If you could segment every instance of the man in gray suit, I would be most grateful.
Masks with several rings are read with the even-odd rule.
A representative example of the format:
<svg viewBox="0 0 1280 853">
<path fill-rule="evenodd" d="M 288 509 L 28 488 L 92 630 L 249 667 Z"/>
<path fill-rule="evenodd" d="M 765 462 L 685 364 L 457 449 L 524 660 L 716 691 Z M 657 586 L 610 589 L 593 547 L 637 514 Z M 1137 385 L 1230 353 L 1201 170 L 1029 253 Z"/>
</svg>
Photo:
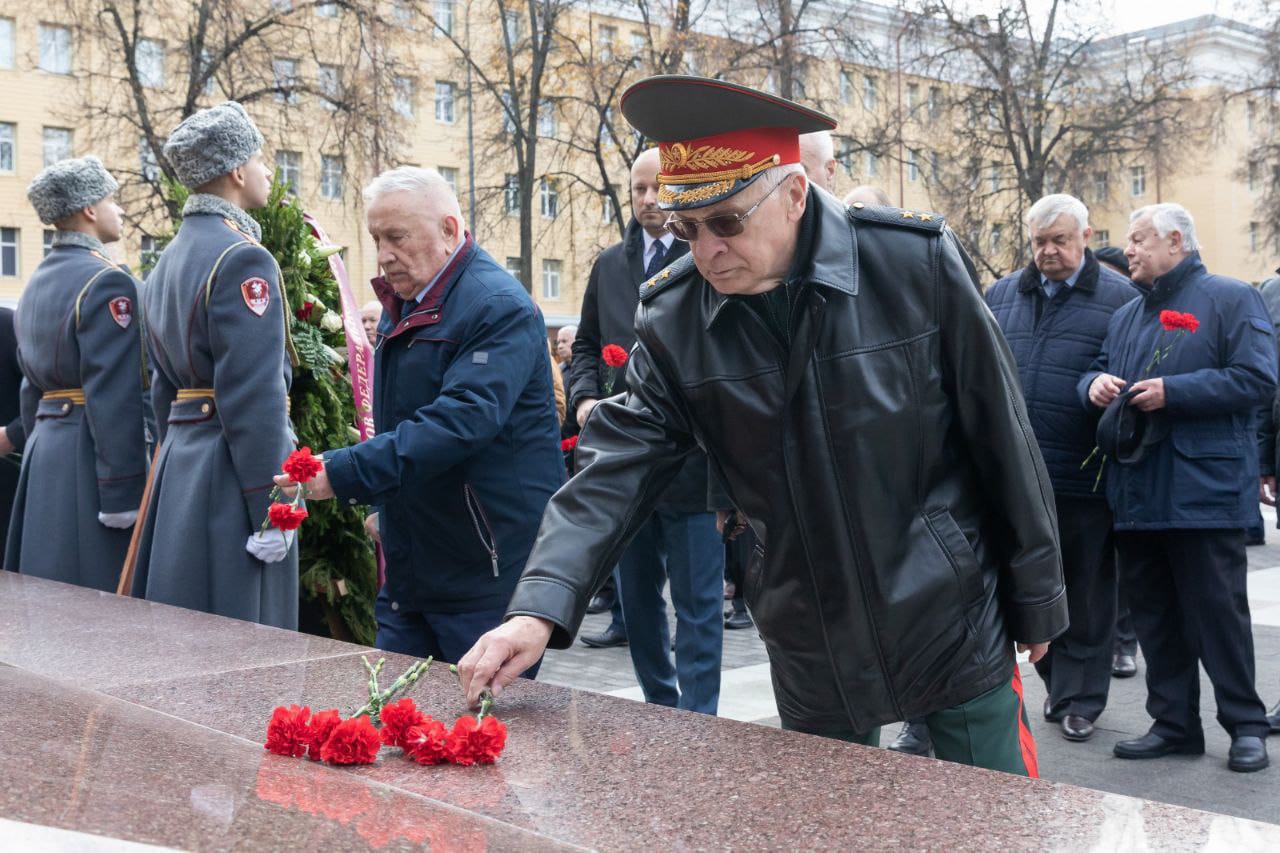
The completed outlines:
<svg viewBox="0 0 1280 853">
<path fill-rule="evenodd" d="M 104 243 L 120 239 L 123 213 L 114 200 L 117 183 L 96 157 L 63 160 L 38 173 L 27 193 L 42 222 L 57 226 L 52 250 L 32 274 L 19 304 L 15 322 L 22 369 L 22 419 L 28 436 L 5 555 L 5 569 L 109 591 L 115 591 L 145 482 L 146 462 L 143 422 L 144 363 L 135 278 L 107 257 Z"/>
<path fill-rule="evenodd" d="M 140 544 L 133 594 L 153 600 L 284 628 L 297 628 L 298 572 L 294 534 L 271 528 L 259 531 L 268 511 L 272 479 L 293 446 L 286 405 L 291 372 L 286 354 L 287 316 L 276 261 L 260 243 L 260 226 L 243 211 L 266 204 L 272 174 L 261 153 L 263 138 L 240 104 L 228 102 L 188 117 L 171 135 L 163 151 L 183 184 L 194 190 L 183 209 L 183 223 L 149 277 L 144 295 L 153 372 L 152 397 L 161 446 Z"/>
</svg>

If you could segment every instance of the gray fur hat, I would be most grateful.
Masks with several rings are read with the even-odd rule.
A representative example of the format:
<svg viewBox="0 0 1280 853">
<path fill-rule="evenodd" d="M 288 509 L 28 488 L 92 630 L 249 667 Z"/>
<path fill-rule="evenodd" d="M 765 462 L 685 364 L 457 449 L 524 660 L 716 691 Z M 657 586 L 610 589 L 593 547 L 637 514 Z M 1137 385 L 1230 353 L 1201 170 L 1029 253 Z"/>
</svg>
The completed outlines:
<svg viewBox="0 0 1280 853">
<path fill-rule="evenodd" d="M 180 182 L 188 188 L 195 188 L 230 172 L 243 164 L 264 145 L 264 139 L 251 118 L 238 102 L 228 101 L 189 116 L 172 132 L 164 146 L 164 154 L 174 169 Z"/>
<path fill-rule="evenodd" d="M 84 207 L 91 206 L 119 189 L 119 184 L 96 156 L 86 156 L 81 158 L 62 160 L 43 169 L 33 180 L 27 190 L 27 196 L 43 224 L 53 224 L 62 221 Z"/>
</svg>

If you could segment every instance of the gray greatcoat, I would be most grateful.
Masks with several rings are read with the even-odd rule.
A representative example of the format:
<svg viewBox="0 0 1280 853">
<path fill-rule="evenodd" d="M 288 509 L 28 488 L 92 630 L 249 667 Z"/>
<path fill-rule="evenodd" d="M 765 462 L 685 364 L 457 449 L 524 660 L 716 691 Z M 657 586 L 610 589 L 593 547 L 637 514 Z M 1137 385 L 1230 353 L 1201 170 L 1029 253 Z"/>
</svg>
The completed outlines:
<svg viewBox="0 0 1280 853">
<path fill-rule="evenodd" d="M 285 350 L 286 318 L 276 262 L 258 242 L 258 225 L 235 206 L 210 195 L 193 195 L 188 201 L 182 225 L 148 278 L 144 290 L 149 350 L 153 365 L 152 402 L 161 444 L 147 516 L 143 528 L 133 592 L 137 597 L 294 630 L 298 611 L 298 563 L 296 543 L 283 561 L 265 564 L 245 551 L 245 543 L 266 518 L 274 476 L 293 447 L 287 413 L 287 395 L 291 374 Z M 179 389 L 212 389 L 212 393 L 184 400 L 177 399 Z"/>
<path fill-rule="evenodd" d="M 137 511 L 144 486 L 147 463 L 143 427 L 143 395 L 146 377 L 136 280 L 126 270 L 108 259 L 97 239 L 79 232 L 60 232 L 48 256 L 39 264 L 24 290 L 15 318 L 20 361 L 23 369 L 22 416 L 28 436 L 4 559 L 5 569 L 114 592 L 132 532 L 101 525 L 97 514 Z M 56 393 L 70 390 L 83 391 L 84 404 Z"/>
</svg>

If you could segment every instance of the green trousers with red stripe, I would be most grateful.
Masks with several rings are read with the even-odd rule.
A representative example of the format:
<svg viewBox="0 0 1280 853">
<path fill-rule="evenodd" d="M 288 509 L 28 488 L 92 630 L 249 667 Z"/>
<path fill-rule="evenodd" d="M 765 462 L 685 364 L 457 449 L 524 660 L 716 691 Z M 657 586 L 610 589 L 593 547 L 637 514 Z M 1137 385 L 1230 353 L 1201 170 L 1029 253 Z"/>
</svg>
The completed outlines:
<svg viewBox="0 0 1280 853">
<path fill-rule="evenodd" d="M 1036 750 L 1023 700 L 1020 673 L 1015 669 L 1013 679 L 961 704 L 929 714 L 925 717 L 933 743 L 934 755 L 942 760 L 1038 778 Z M 870 746 L 879 746 L 880 728 L 864 734 L 847 731 L 814 732 L 819 735 Z"/>
</svg>

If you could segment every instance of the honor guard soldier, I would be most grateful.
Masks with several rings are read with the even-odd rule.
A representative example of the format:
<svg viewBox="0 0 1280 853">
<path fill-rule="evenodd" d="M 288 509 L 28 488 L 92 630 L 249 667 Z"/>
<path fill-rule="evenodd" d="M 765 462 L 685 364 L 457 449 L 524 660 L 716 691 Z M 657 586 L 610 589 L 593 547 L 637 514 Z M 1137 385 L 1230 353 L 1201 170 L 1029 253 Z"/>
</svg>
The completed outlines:
<svg viewBox="0 0 1280 853">
<path fill-rule="evenodd" d="M 227 102 L 184 119 L 167 141 L 163 151 L 181 183 L 194 190 L 184 206 L 182 224 L 150 275 L 145 290 L 149 348 L 153 367 L 152 400 L 161 443 L 139 548 L 134 596 L 293 630 L 297 626 L 298 570 L 294 534 L 261 527 L 268 511 L 273 476 L 294 446 L 286 408 L 291 372 L 286 353 L 286 312 L 277 263 L 260 242 L 260 227 L 244 210 L 262 207 L 267 201 L 272 173 L 262 154 L 263 137 L 239 103 Z"/>
<path fill-rule="evenodd" d="M 95 156 L 60 161 L 37 174 L 27 194 L 42 222 L 57 226 L 52 248 L 28 281 L 14 319 L 22 369 L 22 418 L 28 435 L 5 555 L 5 569 L 108 591 L 115 591 L 144 488 L 147 465 L 143 421 L 143 397 L 146 375 L 135 279 L 107 256 L 104 244 L 121 238 L 122 211 L 113 199 L 118 183 Z"/>
</svg>

